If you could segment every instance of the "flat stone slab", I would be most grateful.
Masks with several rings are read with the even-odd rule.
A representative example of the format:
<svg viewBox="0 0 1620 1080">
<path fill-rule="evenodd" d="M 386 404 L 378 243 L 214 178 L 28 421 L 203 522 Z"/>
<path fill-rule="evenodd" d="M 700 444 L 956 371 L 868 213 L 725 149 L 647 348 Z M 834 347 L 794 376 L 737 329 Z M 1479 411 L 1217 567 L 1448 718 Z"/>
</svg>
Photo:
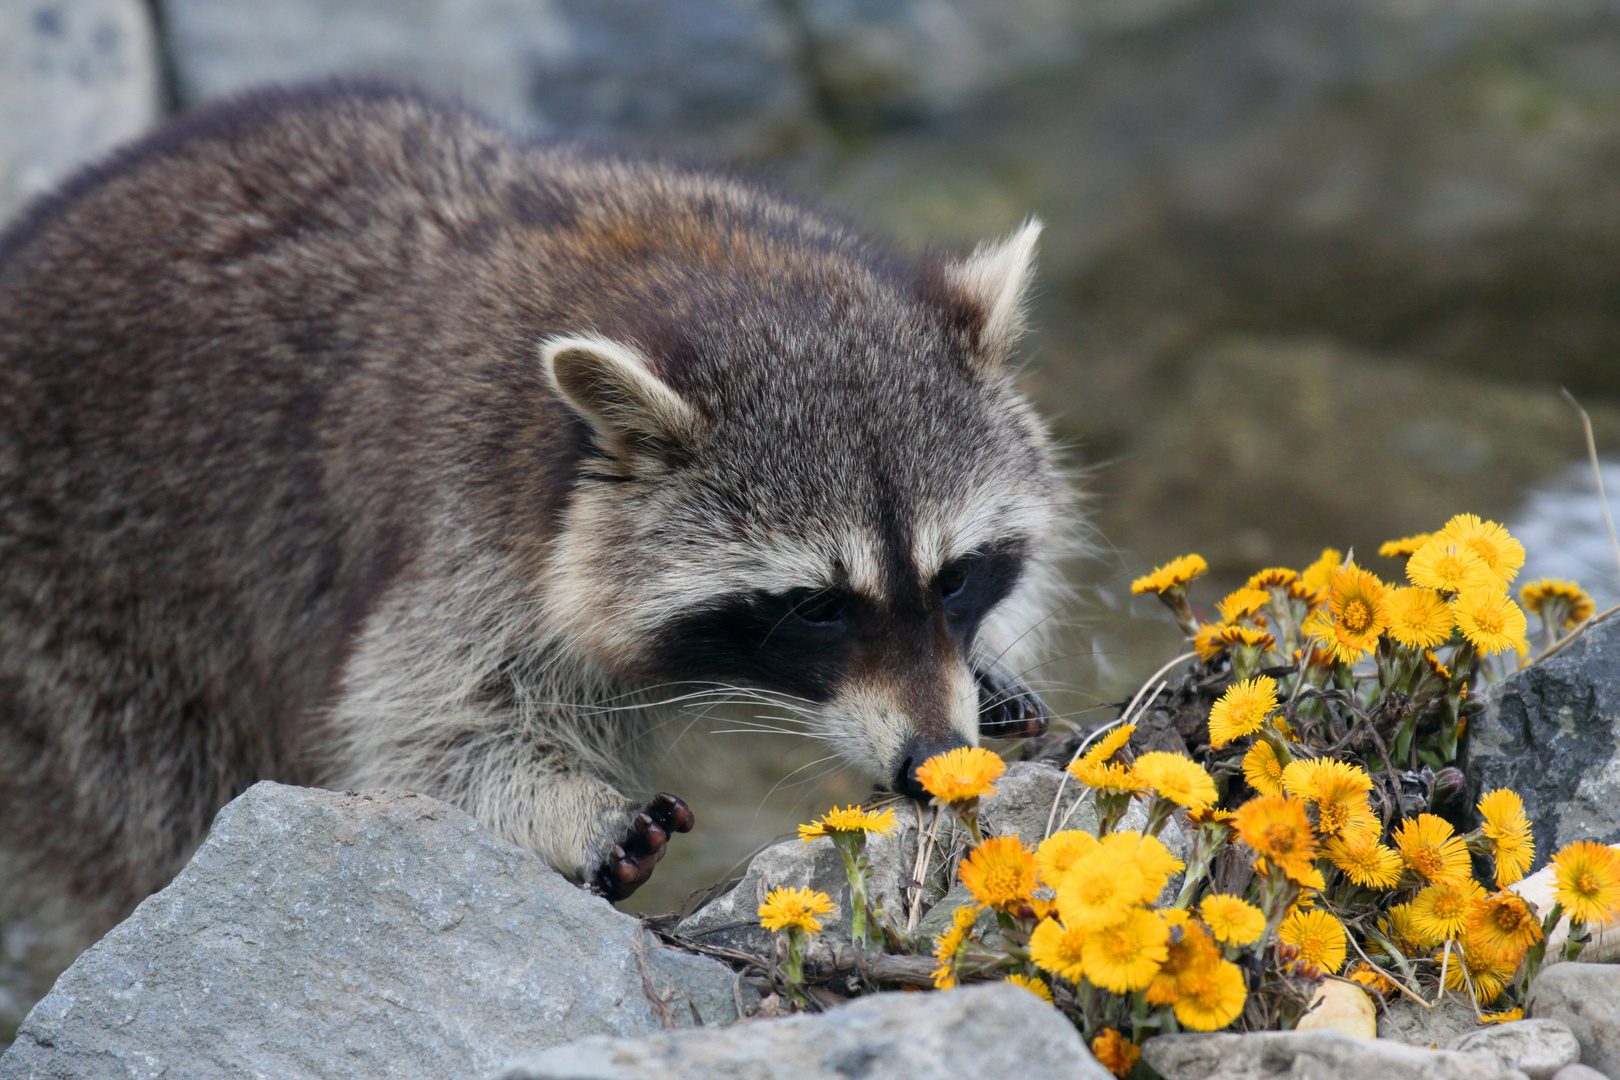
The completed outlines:
<svg viewBox="0 0 1620 1080">
<path fill-rule="evenodd" d="M 494 1080 L 918 1080 L 973 1080 L 1014 1075 L 1020 1080 L 1110 1080 L 1111 1074 L 1093 1058 L 1076 1030 L 1062 1015 L 1024 989 L 1005 983 L 933 993 L 886 993 L 864 998 L 822 1014 L 744 1023 L 727 1029 L 677 1032 L 634 1039 L 593 1038 L 510 1063 Z"/>
<path fill-rule="evenodd" d="M 27 1017 L 0 1063 L 0 1078 L 272 1077 L 289 1078 L 468 1077 L 490 1071 L 516 1055 L 594 1035 L 634 1035 L 695 1021 L 721 1026 L 736 1019 L 734 974 L 716 962 L 656 946 L 640 937 L 639 922 L 579 888 L 456 808 L 426 796 L 380 791 L 347 795 L 262 782 L 221 810 L 206 841 L 182 873 L 76 961 Z"/>
<path fill-rule="evenodd" d="M 1580 1046 L 1580 1062 L 1610 1077 L 1620 1076 L 1620 965 L 1585 963 L 1557 963 L 1542 970 L 1527 991 L 1525 1012 L 1528 1017 L 1556 1020 L 1572 1031 Z"/>
</svg>

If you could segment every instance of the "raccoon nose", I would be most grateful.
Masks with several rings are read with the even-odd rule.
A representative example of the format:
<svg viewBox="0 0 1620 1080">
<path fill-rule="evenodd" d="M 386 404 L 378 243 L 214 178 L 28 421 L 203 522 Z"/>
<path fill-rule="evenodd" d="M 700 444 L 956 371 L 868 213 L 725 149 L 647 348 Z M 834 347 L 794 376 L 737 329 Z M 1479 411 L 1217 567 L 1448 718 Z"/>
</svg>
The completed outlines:
<svg viewBox="0 0 1620 1080">
<path fill-rule="evenodd" d="M 930 738 L 914 737 L 905 745 L 901 760 L 892 783 L 894 791 L 919 803 L 927 801 L 930 797 L 917 780 L 917 768 L 930 758 L 948 751 L 969 746 L 968 741 L 953 735 L 945 738 Z"/>
</svg>

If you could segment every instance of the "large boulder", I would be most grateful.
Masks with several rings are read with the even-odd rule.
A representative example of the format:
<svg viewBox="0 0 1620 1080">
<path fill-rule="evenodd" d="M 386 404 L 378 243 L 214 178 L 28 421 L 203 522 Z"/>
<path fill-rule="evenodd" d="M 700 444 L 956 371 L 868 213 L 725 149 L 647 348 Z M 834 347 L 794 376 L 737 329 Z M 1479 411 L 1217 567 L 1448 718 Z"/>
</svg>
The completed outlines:
<svg viewBox="0 0 1620 1080">
<path fill-rule="evenodd" d="M 149 4 L 139 0 L 0 0 L 0 225 L 31 197 L 44 191 L 77 166 L 144 132 L 160 115 L 160 70 Z"/>
<path fill-rule="evenodd" d="M 512 1063 L 499 1074 L 499 1080 L 709 1080 L 723 1076 L 756 1080 L 972 1080 L 1004 1074 L 1014 1061 L 1019 1080 L 1108 1080 L 1110 1074 L 1091 1055 L 1073 1026 L 1059 1013 L 1024 989 L 1004 984 L 954 990 L 946 993 L 890 993 L 875 995 L 819 1015 L 747 1023 L 729 1029 L 673 1033 L 635 1039 L 592 1038 Z"/>
<path fill-rule="evenodd" d="M 464 812 L 426 796 L 387 792 L 340 794 L 262 782 L 221 810 L 206 841 L 179 876 L 79 958 L 27 1017 L 0 1063 L 0 1078 L 173 1076 L 366 1078 L 471 1076 L 497 1067 L 515 1055 L 597 1034 L 626 1036 L 701 1022 L 720 1026 L 736 1020 L 739 987 L 731 970 L 713 961 L 662 948 L 643 938 L 638 922 L 571 884 L 527 852 L 489 833 Z"/>
<path fill-rule="evenodd" d="M 1519 671 L 1487 691 L 1485 712 L 1472 723 L 1466 747 L 1466 767 L 1473 794 L 1506 786 L 1521 795 L 1533 826 L 1538 862 L 1543 862 L 1564 845 L 1576 840 L 1620 841 L 1620 618 L 1594 624 L 1557 655 Z"/>
</svg>

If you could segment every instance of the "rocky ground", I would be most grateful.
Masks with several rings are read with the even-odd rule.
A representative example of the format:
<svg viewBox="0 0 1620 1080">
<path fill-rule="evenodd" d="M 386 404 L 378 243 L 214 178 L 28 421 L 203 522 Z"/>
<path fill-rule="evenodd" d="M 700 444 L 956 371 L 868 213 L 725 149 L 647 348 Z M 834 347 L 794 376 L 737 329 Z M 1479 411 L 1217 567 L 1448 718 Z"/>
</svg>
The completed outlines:
<svg viewBox="0 0 1620 1080">
<path fill-rule="evenodd" d="M 225 808 L 187 869 L 75 962 L 28 1015 L 0 1063 L 0 1080 L 45 1077 L 406 1077 L 493 1076 L 516 1080 L 880 1077 L 979 1078 L 1015 1062 L 1020 1076 L 1099 1080 L 1107 1075 L 1062 1016 L 1019 987 L 1001 985 L 844 998 L 864 981 L 849 952 L 849 899 L 841 862 L 828 840 L 783 842 L 760 853 L 731 887 L 688 918 L 641 921 L 582 891 L 450 805 L 406 792 L 333 793 L 262 782 Z M 1554 963 L 1530 985 L 1525 1020 L 1483 1028 L 1455 997 L 1432 1011 L 1396 1001 L 1379 1018 L 1377 1040 L 1330 1031 L 1160 1036 L 1144 1047 L 1145 1060 L 1167 1080 L 1245 1080 L 1286 1075 L 1327 1079 L 1518 1080 L 1620 1078 L 1620 963 Z M 1553 661 L 1522 671 L 1494 689 L 1478 730 L 1528 733 L 1530 747 L 1492 736 L 1471 744 L 1468 769 L 1478 784 L 1531 757 L 1550 791 L 1595 793 L 1620 767 L 1620 720 L 1606 689 L 1620 680 L 1620 620 L 1599 624 Z M 824 984 L 811 1013 L 787 1017 L 768 975 L 775 946 L 753 912 L 767 889 L 785 885 L 821 889 L 838 905 L 807 965 Z M 915 895 L 916 826 L 873 840 L 874 898 L 927 934 L 968 899 L 948 872 L 957 846 L 948 835 Z M 981 810 L 986 831 L 1037 840 L 1051 828 L 1095 828 L 1093 812 L 1049 762 L 1014 763 Z M 1555 819 L 1541 851 L 1574 838 L 1620 839 L 1615 822 L 1568 813 Z M 890 984 L 927 985 L 927 959 L 869 973 Z M 1547 739 L 1576 739 L 1603 751 L 1558 752 Z M 1174 822 L 1162 836 L 1173 849 L 1185 845 Z"/>
</svg>

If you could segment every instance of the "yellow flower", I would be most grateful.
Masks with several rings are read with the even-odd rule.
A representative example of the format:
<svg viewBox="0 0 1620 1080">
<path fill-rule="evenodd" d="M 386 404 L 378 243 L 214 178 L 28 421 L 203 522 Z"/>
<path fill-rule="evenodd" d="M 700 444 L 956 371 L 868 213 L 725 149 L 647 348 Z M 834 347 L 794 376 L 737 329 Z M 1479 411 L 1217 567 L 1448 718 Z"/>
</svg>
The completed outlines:
<svg viewBox="0 0 1620 1080">
<path fill-rule="evenodd" d="M 1256 741 L 1244 757 L 1242 765 L 1245 779 L 1254 789 L 1264 795 L 1281 795 L 1283 791 L 1281 784 L 1282 767 L 1271 745 L 1263 741 Z"/>
<path fill-rule="evenodd" d="M 1370 837 L 1365 836 L 1352 843 L 1333 838 L 1324 845 L 1324 852 L 1341 871 L 1356 885 L 1381 890 L 1391 889 L 1397 886 L 1401 878 L 1402 860 L 1398 852 L 1378 842 L 1376 833 Z"/>
<path fill-rule="evenodd" d="M 1315 873 L 1317 882 L 1321 879 L 1312 864 L 1317 855 L 1316 843 L 1302 801 L 1283 796 L 1261 796 L 1250 800 L 1236 811 L 1233 823 L 1239 838 L 1255 850 L 1265 863 L 1274 864 L 1294 881 L 1308 883 Z"/>
<path fill-rule="evenodd" d="M 1175 588 L 1179 588 L 1208 569 L 1207 563 L 1200 555 L 1190 554 L 1176 559 L 1133 581 L 1131 588 L 1132 594 L 1162 593 Z"/>
<path fill-rule="evenodd" d="M 1523 612 L 1513 601 L 1492 586 L 1464 590 L 1451 602 L 1457 625 L 1464 637 L 1483 653 L 1497 653 L 1517 648 L 1526 636 L 1527 622 Z"/>
<path fill-rule="evenodd" d="M 1525 550 L 1520 542 L 1514 538 L 1498 523 L 1481 520 L 1477 515 L 1461 514 L 1452 518 L 1442 530 L 1440 535 L 1470 550 L 1479 557 L 1489 570 L 1498 586 L 1504 589 L 1512 582 L 1525 560 Z"/>
<path fill-rule="evenodd" d="M 1208 662 L 1234 647 L 1249 648 L 1264 652 L 1275 647 L 1275 639 L 1269 632 L 1255 628 L 1227 623 L 1220 623 L 1201 626 L 1194 638 L 1194 647 L 1201 659 Z"/>
<path fill-rule="evenodd" d="M 1465 940 L 1467 949 L 1490 957 L 1500 964 L 1516 966 L 1528 948 L 1544 937 L 1540 922 L 1524 900 L 1515 893 L 1504 891 L 1488 896 L 1478 896 L 1472 901 L 1465 920 Z"/>
<path fill-rule="evenodd" d="M 1428 937 L 1420 933 L 1414 924 L 1411 903 L 1392 905 L 1388 912 L 1387 919 L 1380 920 L 1379 926 L 1409 955 L 1437 943 L 1438 939 Z"/>
<path fill-rule="evenodd" d="M 1024 988 L 1043 1000 L 1048 1004 L 1053 1004 L 1053 995 L 1047 984 L 1041 979 L 1014 973 L 1006 976 L 1005 981 Z"/>
<path fill-rule="evenodd" d="M 1110 833 L 1100 841 L 1101 849 L 1123 855 L 1133 860 L 1141 872 L 1143 881 L 1139 899 L 1144 904 L 1151 904 L 1164 889 L 1171 874 L 1183 869 L 1185 864 L 1157 839 L 1132 830 L 1121 830 Z"/>
<path fill-rule="evenodd" d="M 1495 585 L 1496 579 L 1485 562 L 1470 549 L 1438 534 L 1413 553 L 1407 564 L 1407 575 L 1412 584 L 1448 592 L 1457 592 L 1467 589 Z"/>
<path fill-rule="evenodd" d="M 1217 940 L 1232 944 L 1251 944 L 1258 941 L 1265 928 L 1265 918 L 1260 909 L 1235 896 L 1224 894 L 1211 894 L 1202 901 L 1199 908 L 1201 916 Z"/>
<path fill-rule="evenodd" d="M 1083 956 L 1084 930 L 1066 928 L 1054 919 L 1046 918 L 1038 924 L 1032 934 L 1029 947 L 1030 959 L 1043 970 L 1075 983 L 1080 982 L 1084 976 Z"/>
<path fill-rule="evenodd" d="M 971 800 L 995 793 L 994 782 L 1005 772 L 1005 764 L 999 756 L 982 748 L 963 747 L 930 757 L 917 770 L 917 781 L 936 801 L 951 803 Z"/>
<path fill-rule="evenodd" d="M 1327 603 L 1333 620 L 1326 625 L 1331 634 L 1323 636 L 1321 631 L 1322 623 L 1316 623 L 1316 636 L 1332 648 L 1341 662 L 1353 663 L 1372 649 L 1383 630 L 1389 626 L 1388 587 L 1374 575 L 1352 565 L 1344 568 L 1333 576 Z"/>
<path fill-rule="evenodd" d="M 1513 978 L 1517 962 L 1511 965 L 1503 965 L 1487 954 L 1468 951 L 1465 947 L 1460 956 L 1454 949 L 1447 965 L 1445 981 L 1446 988 L 1467 994 L 1467 984 L 1464 978 L 1465 969 L 1480 1006 L 1487 1006 L 1495 1002 Z"/>
<path fill-rule="evenodd" d="M 1555 896 L 1574 922 L 1603 924 L 1620 912 L 1620 857 L 1611 847 L 1591 841 L 1579 841 L 1567 845 L 1554 856 L 1552 862 L 1556 870 Z"/>
<path fill-rule="evenodd" d="M 1482 1014 L 1480 1019 L 1482 1024 L 1493 1025 L 1518 1021 L 1524 1018 L 1523 1009 L 1517 1007 L 1503 1011 Z"/>
<path fill-rule="evenodd" d="M 1547 621 L 1564 629 L 1571 629 L 1594 614 L 1595 606 L 1590 596 L 1576 583 L 1564 580 L 1543 578 L 1525 585 L 1520 592 L 1520 598 L 1525 608 Z"/>
<path fill-rule="evenodd" d="M 1432 651 L 1424 650 L 1424 658 L 1431 671 L 1443 681 L 1448 682 L 1452 679 L 1451 672 Z"/>
<path fill-rule="evenodd" d="M 1469 907 L 1476 898 L 1483 895 L 1483 890 L 1472 880 L 1460 882 L 1443 882 L 1426 887 L 1413 898 L 1410 905 L 1413 928 L 1422 936 L 1429 939 L 1442 939 L 1456 937 L 1463 932 Z"/>
<path fill-rule="evenodd" d="M 1524 811 L 1522 799 L 1512 789 L 1495 789 L 1481 797 L 1477 807 L 1483 819 L 1482 832 L 1491 841 L 1498 886 L 1504 887 L 1523 878 L 1534 857 L 1534 845 L 1530 823 Z"/>
<path fill-rule="evenodd" d="M 1470 862 L 1466 846 L 1462 840 L 1454 836 L 1452 826 L 1443 819 L 1431 814 L 1421 814 L 1414 818 L 1405 819 L 1392 837 L 1406 865 L 1427 882 L 1459 884 L 1468 880 L 1470 875 Z"/>
<path fill-rule="evenodd" d="M 1109 759 L 1123 747 L 1135 731 L 1135 725 L 1122 725 L 1109 730 L 1098 742 L 1067 766 L 1067 770 L 1079 780 L 1091 787 L 1136 790 L 1134 776 L 1125 767 L 1108 764 Z"/>
<path fill-rule="evenodd" d="M 1039 879 L 1049 886 L 1055 889 L 1062 879 L 1065 872 L 1080 858 L 1096 850 L 1099 844 L 1095 836 L 1082 830 L 1061 830 L 1044 839 L 1036 849 L 1035 862 Z"/>
<path fill-rule="evenodd" d="M 1110 925 L 1087 932 L 1082 948 L 1085 974 L 1092 983 L 1116 994 L 1145 989 L 1167 957 L 1168 925 L 1154 913 L 1141 908 L 1132 908 L 1119 920 Z"/>
<path fill-rule="evenodd" d="M 1129 1075 L 1140 1055 L 1140 1049 L 1128 1040 L 1115 1028 L 1106 1028 L 1092 1040 L 1091 1049 L 1094 1057 L 1116 1077 L 1122 1080 Z"/>
<path fill-rule="evenodd" d="M 1325 594 L 1331 584 L 1333 578 L 1343 564 L 1342 555 L 1339 551 L 1330 548 L 1323 550 L 1320 558 L 1303 572 L 1300 580 L 1302 584 L 1316 594 Z"/>
<path fill-rule="evenodd" d="M 1299 581 L 1300 576 L 1295 570 L 1284 568 L 1269 568 L 1260 571 L 1250 577 L 1246 583 L 1245 588 L 1264 590 L 1275 588 L 1285 589 L 1289 586 Z"/>
<path fill-rule="evenodd" d="M 1295 761 L 1282 770 L 1282 786 L 1287 793 L 1307 800 L 1317 806 L 1319 833 L 1351 841 L 1377 836 L 1381 824 L 1369 805 L 1367 794 L 1372 788 L 1371 777 L 1360 767 L 1325 757 Z"/>
<path fill-rule="evenodd" d="M 1214 806 L 1210 806 L 1199 810 L 1188 811 L 1186 815 L 1187 821 L 1195 826 L 1212 825 L 1224 825 L 1230 822 L 1233 816 L 1232 812 L 1224 810 Z"/>
<path fill-rule="evenodd" d="M 963 884 L 980 904 L 1004 911 L 1032 901 L 1036 883 L 1036 868 L 1034 852 L 1024 847 L 1018 836 L 1013 835 L 988 838 L 960 864 L 958 873 Z"/>
<path fill-rule="evenodd" d="M 1070 766 L 1070 770 L 1085 785 L 1104 792 L 1121 793 L 1134 793 L 1142 790 L 1143 786 L 1136 776 L 1132 768 L 1117 763 L 1091 764 L 1080 762 Z"/>
<path fill-rule="evenodd" d="M 1353 982 L 1388 997 L 1396 991 L 1396 984 L 1381 970 L 1365 961 L 1358 961 L 1346 977 Z"/>
<path fill-rule="evenodd" d="M 1384 542 L 1378 550 L 1378 555 L 1386 557 L 1410 557 L 1424 544 L 1432 538 L 1432 533 L 1421 533 L 1394 540 Z"/>
<path fill-rule="evenodd" d="M 1390 590 L 1389 609 L 1391 619 L 1388 632 L 1395 641 L 1413 648 L 1429 649 L 1442 644 L 1449 639 L 1455 621 L 1453 613 L 1442 597 L 1432 589 L 1417 587 L 1401 587 Z"/>
<path fill-rule="evenodd" d="M 1246 1000 L 1246 991 L 1241 969 L 1229 961 L 1221 960 L 1200 978 L 1192 981 L 1175 1003 L 1174 1010 L 1177 1019 L 1182 1025 L 1195 1031 L 1215 1031 L 1228 1025 L 1241 1014 Z"/>
<path fill-rule="evenodd" d="M 1201 766 L 1184 755 L 1156 751 L 1139 755 L 1133 767 L 1137 779 L 1177 805 L 1194 810 L 1200 810 L 1213 804 L 1218 796 L 1213 780 Z"/>
<path fill-rule="evenodd" d="M 822 924 L 816 916 L 831 914 L 835 909 L 828 895 L 808 888 L 779 887 L 771 891 L 758 909 L 757 914 L 763 927 L 774 932 L 792 928 L 814 935 L 820 931 Z"/>
<path fill-rule="evenodd" d="M 1097 850 L 1077 860 L 1065 874 L 1056 891 L 1056 907 L 1065 926 L 1090 931 L 1120 920 L 1133 904 L 1139 903 L 1144 887 L 1144 875 L 1136 859 L 1127 853 L 1099 846 Z"/>
<path fill-rule="evenodd" d="M 828 836 L 836 832 L 871 832 L 885 836 L 897 826 L 893 808 L 886 808 L 880 811 L 869 811 L 857 806 L 840 809 L 835 806 L 814 823 L 798 825 L 798 833 L 804 844 L 823 836 Z"/>
<path fill-rule="evenodd" d="M 1232 623 L 1254 615 L 1271 600 L 1270 594 L 1267 590 L 1244 587 L 1231 593 L 1216 604 L 1223 622 Z"/>
<path fill-rule="evenodd" d="M 1186 922 L 1184 910 L 1171 909 L 1179 918 L 1165 918 L 1172 930 L 1167 939 L 1167 957 L 1147 988 L 1144 997 L 1149 1004 L 1160 1005 L 1172 1004 L 1199 978 L 1221 960 L 1221 952 L 1207 932 L 1199 924 Z M 1159 913 L 1162 918 L 1171 915 L 1169 911 Z"/>
<path fill-rule="evenodd" d="M 1258 676 L 1229 686 L 1212 706 L 1209 721 L 1211 746 L 1218 749 L 1235 739 L 1258 731 L 1268 715 L 1276 709 L 1278 702 L 1276 680 L 1266 676 Z"/>
<path fill-rule="evenodd" d="M 1278 930 L 1279 941 L 1298 947 L 1301 961 L 1315 966 L 1330 974 L 1337 973 L 1343 965 L 1346 956 L 1347 942 L 1343 926 L 1331 915 L 1322 911 L 1297 911 L 1284 919 Z"/>
<path fill-rule="evenodd" d="M 932 978 L 937 989 L 948 989 L 956 986 L 955 960 L 977 918 L 977 909 L 971 905 L 964 905 L 954 910 L 952 924 L 935 939 L 934 952 L 937 962 Z"/>
</svg>

